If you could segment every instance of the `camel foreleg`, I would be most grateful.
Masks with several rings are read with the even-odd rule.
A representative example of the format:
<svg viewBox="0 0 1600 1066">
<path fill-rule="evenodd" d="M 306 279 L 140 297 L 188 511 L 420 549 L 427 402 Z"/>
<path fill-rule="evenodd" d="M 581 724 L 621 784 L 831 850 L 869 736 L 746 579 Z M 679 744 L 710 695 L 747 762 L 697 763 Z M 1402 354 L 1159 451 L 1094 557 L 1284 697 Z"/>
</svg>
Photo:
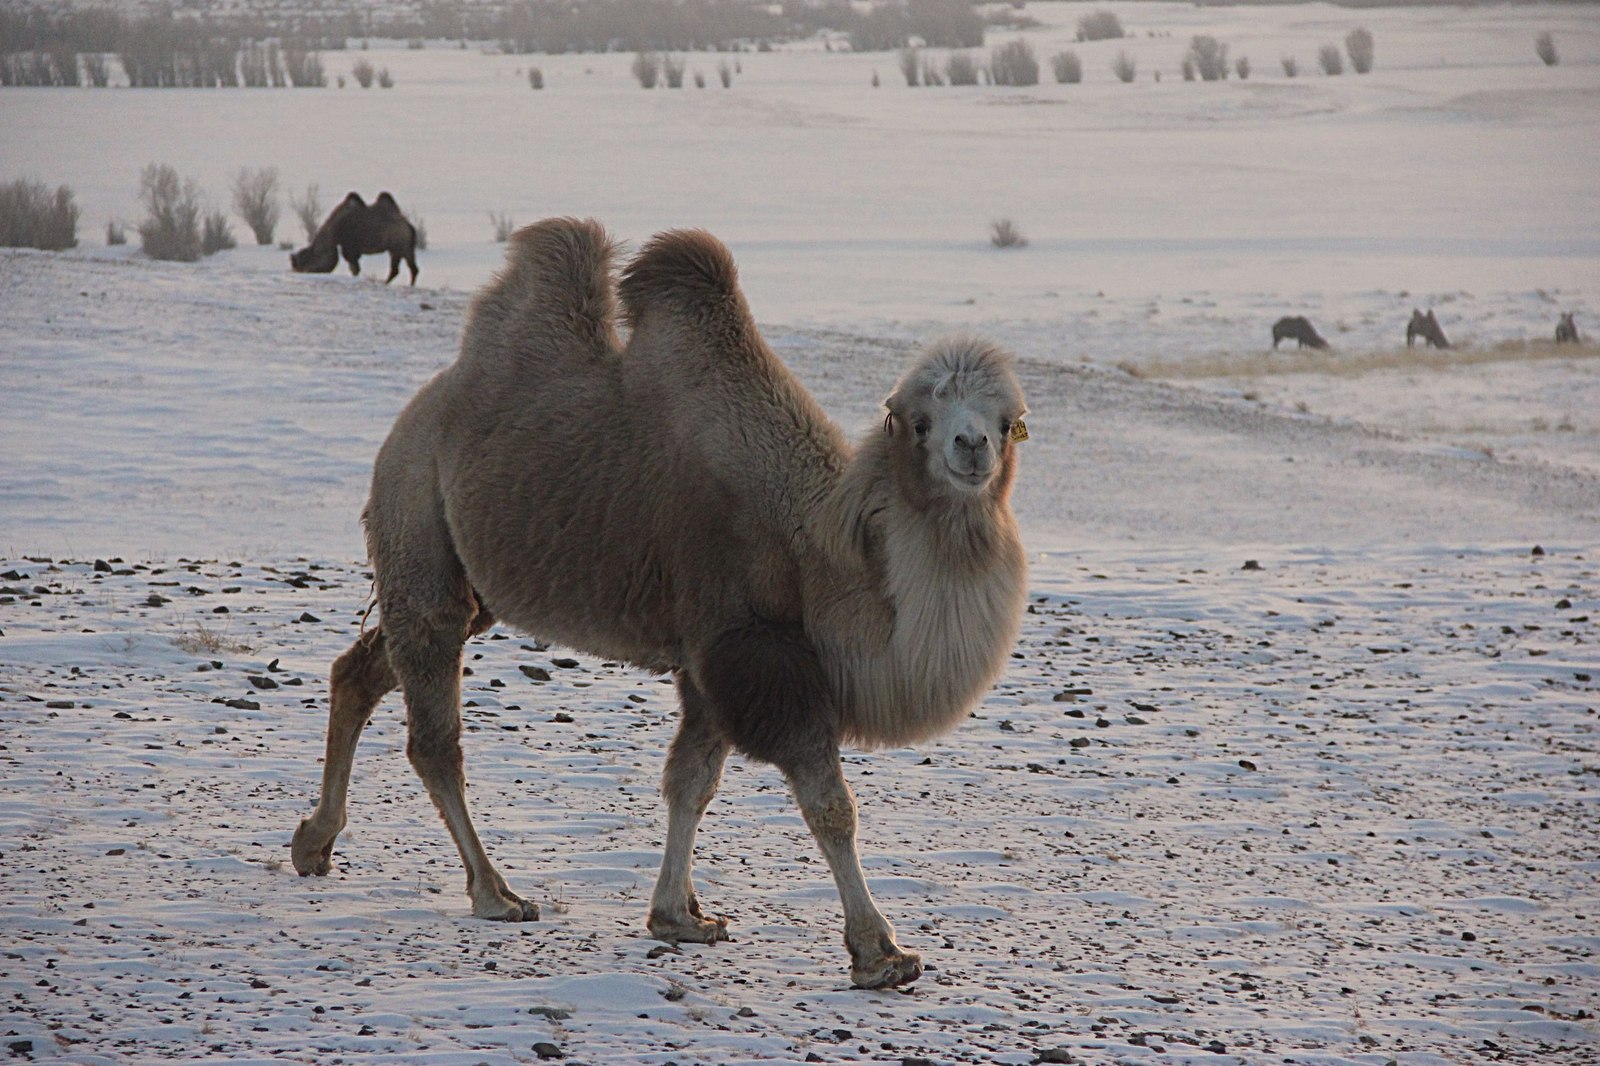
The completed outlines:
<svg viewBox="0 0 1600 1066">
<path fill-rule="evenodd" d="M 845 941 L 852 960 L 851 975 L 854 986 L 870 989 L 891 987 L 915 981 L 923 973 L 920 954 L 899 947 L 892 926 L 879 910 L 871 894 L 859 861 L 856 842 L 857 812 L 853 796 L 844 778 L 836 751 L 817 754 L 783 767 L 806 821 L 834 876 L 845 916 Z"/>
</svg>

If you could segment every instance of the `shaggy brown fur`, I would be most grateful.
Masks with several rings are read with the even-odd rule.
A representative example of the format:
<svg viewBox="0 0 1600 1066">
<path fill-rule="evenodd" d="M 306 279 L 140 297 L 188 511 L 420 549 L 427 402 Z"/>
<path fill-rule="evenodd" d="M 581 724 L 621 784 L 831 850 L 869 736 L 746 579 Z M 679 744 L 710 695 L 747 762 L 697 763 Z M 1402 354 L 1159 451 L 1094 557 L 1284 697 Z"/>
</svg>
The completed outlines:
<svg viewBox="0 0 1600 1066">
<path fill-rule="evenodd" d="M 1025 560 L 1008 500 L 1017 461 L 1011 433 L 1025 406 L 1007 357 L 985 342 L 960 338 L 933 346 L 893 390 L 885 424 L 854 449 L 756 332 L 727 249 L 703 231 L 665 233 L 646 244 L 619 287 L 632 334 L 624 351 L 613 327 L 612 243 L 595 223 L 552 219 L 516 234 L 502 275 L 474 301 L 458 361 L 425 386 L 402 413 L 378 457 L 366 518 L 382 624 L 335 663 L 322 802 L 294 834 L 293 859 L 300 873 L 325 873 L 341 827 L 355 738 L 383 693 L 401 686 L 409 709 L 410 756 L 462 852 L 475 916 L 517 921 L 538 911 L 511 891 L 480 845 L 466 808 L 459 738 L 459 664 L 462 642 L 497 619 L 551 641 L 674 674 L 683 713 L 664 773 L 668 839 L 648 921 L 653 935 L 672 942 L 726 940 L 726 921 L 701 911 L 692 884 L 692 842 L 730 749 L 776 765 L 787 777 L 840 889 L 853 981 L 866 988 L 908 983 L 922 972 L 918 955 L 901 949 L 868 891 L 855 848 L 856 807 L 839 765 L 839 743 L 904 744 L 955 726 L 999 676 L 1017 631 L 1025 593 Z"/>
<path fill-rule="evenodd" d="M 419 271 L 415 260 L 416 228 L 407 220 L 390 193 L 382 191 L 372 205 L 368 206 L 359 194 L 352 191 L 330 214 L 313 237 L 310 245 L 291 254 L 291 268 L 296 272 L 327 273 L 333 271 L 341 254 L 355 276 L 360 274 L 359 258 L 363 255 L 389 252 L 391 268 L 385 283 L 391 282 L 398 275 L 400 263 L 404 261 L 410 269 L 410 283 L 414 285 Z"/>
<path fill-rule="evenodd" d="M 1406 335 L 1407 348 L 1412 347 L 1419 336 L 1424 340 L 1426 346 L 1447 349 L 1451 347 L 1431 307 L 1426 314 L 1415 308 L 1407 326 Z"/>
<path fill-rule="evenodd" d="M 1297 341 L 1300 348 L 1309 347 L 1316 349 L 1326 349 L 1330 346 L 1317 332 L 1310 321 L 1305 316 L 1287 316 L 1278 320 L 1272 328 L 1273 349 L 1277 349 L 1278 345 L 1282 340 L 1291 339 Z"/>
</svg>

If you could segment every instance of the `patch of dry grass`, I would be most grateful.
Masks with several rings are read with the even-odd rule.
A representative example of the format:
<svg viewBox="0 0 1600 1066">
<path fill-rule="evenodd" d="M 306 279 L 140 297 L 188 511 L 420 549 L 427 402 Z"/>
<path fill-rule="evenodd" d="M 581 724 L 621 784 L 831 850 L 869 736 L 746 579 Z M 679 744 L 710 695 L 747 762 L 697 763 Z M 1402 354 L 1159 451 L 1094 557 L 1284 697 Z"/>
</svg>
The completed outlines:
<svg viewBox="0 0 1600 1066">
<path fill-rule="evenodd" d="M 1486 348 L 1455 348 L 1444 350 L 1404 347 L 1356 353 L 1302 350 L 1270 352 L 1222 353 L 1189 359 L 1170 359 L 1118 364 L 1121 369 L 1139 378 L 1178 380 L 1315 374 L 1352 377 L 1379 371 L 1410 368 L 1433 370 L 1505 362 L 1600 358 L 1600 346 L 1590 342 L 1562 345 L 1546 340 L 1503 341 Z"/>
<path fill-rule="evenodd" d="M 195 621 L 192 630 L 186 629 L 173 639 L 173 643 L 181 650 L 191 654 L 204 654 L 213 655 L 225 653 L 236 654 L 248 654 L 255 650 L 253 646 L 229 637 L 224 633 L 209 627 L 202 621 Z"/>
</svg>

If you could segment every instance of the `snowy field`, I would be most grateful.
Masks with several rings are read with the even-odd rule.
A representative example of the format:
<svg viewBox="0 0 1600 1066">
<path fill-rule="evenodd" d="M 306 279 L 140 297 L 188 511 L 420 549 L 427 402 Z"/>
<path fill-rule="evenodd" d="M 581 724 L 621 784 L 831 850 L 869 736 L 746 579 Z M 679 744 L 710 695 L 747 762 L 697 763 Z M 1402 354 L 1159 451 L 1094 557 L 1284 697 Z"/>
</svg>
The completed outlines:
<svg viewBox="0 0 1600 1066">
<path fill-rule="evenodd" d="M 1083 46 L 1083 86 L 906 90 L 890 56 L 829 54 L 818 44 L 743 57 L 733 88 L 644 93 L 627 78 L 628 56 L 514 57 L 373 47 L 397 88 L 266 92 L 0 91 L 0 176 L 70 183 L 85 211 L 81 249 L 62 255 L 0 249 L 0 1045 L 22 1058 L 102 1063 L 164 1059 L 436 1062 L 862 1062 L 1294 1063 L 1309 1066 L 1600 1063 L 1600 628 L 1600 349 L 1549 344 L 1558 310 L 1592 337 L 1600 321 L 1600 26 L 1591 6 L 1351 10 L 1111 4 L 1135 38 Z M 354 638 L 368 591 L 358 520 L 373 454 L 405 399 L 452 356 L 468 298 L 499 264 L 488 212 L 594 215 L 635 245 L 663 226 L 703 225 L 729 240 L 767 338 L 850 432 L 867 431 L 914 344 L 948 328 L 977 328 L 1015 348 L 1031 411 L 1015 505 L 1030 551 L 1030 608 L 1011 669 L 964 727 L 935 744 L 846 757 L 872 891 L 928 972 L 903 992 L 851 991 L 833 882 L 776 772 L 736 759 L 702 829 L 696 878 L 708 906 L 732 917 L 733 943 L 674 951 L 646 938 L 643 923 L 665 823 L 655 790 L 676 714 L 670 688 L 643 674 L 499 630 L 468 648 L 466 757 L 478 827 L 507 875 L 545 914 L 524 927 L 471 921 L 456 853 L 404 758 L 403 717 L 391 696 L 365 734 L 333 877 L 298 879 L 287 846 L 319 785 L 328 663 Z M 238 167 L 276 164 L 291 189 L 392 191 L 430 232 L 416 289 L 338 275 L 290 275 L 283 251 L 245 246 L 196 265 L 154 263 L 101 242 L 106 219 L 136 223 L 138 169 L 168 162 L 221 198 Z M 1186 85 L 1176 71 L 1185 40 L 1204 31 L 1253 59 L 1250 81 Z M 1363 24 L 1378 40 L 1374 74 L 1323 78 L 1314 52 Z M 1270 323 L 1284 312 L 1311 315 L 1334 350 L 1269 352 Z M 1435 306 L 1457 349 L 1407 352 L 1402 334 L 1412 306 Z M 1040 59 L 1069 44 L 1080 6 L 1033 4 Z M 1008 215 L 1031 244 L 1005 253 L 986 244 L 989 222 Z M 1107 66 L 1121 47 L 1139 60 L 1138 84 L 1115 83 Z M 1541 67 L 1531 42 L 1553 32 L 1563 64 Z"/>
</svg>

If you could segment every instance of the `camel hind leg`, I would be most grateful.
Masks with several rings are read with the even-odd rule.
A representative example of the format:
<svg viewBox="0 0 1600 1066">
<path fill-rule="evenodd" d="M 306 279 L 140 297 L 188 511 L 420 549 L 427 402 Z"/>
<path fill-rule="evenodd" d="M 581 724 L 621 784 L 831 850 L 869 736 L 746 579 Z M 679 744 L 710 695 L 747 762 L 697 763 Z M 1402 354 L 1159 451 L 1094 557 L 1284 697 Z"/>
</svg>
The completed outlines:
<svg viewBox="0 0 1600 1066">
<path fill-rule="evenodd" d="M 461 739 L 460 687 L 462 647 L 468 638 L 493 623 L 468 582 L 440 515 L 431 522 L 414 513 L 406 523 L 383 525 L 403 530 L 404 543 L 374 544 L 382 622 L 391 665 L 404 695 L 408 718 L 407 755 L 451 835 L 466 870 L 468 893 L 475 918 L 512 921 L 536 920 L 539 907 L 515 894 L 487 855 L 468 811 Z M 375 532 L 380 523 L 374 514 L 368 529 Z M 384 566 L 386 553 L 394 552 L 392 565 Z"/>
<path fill-rule="evenodd" d="M 330 680 L 330 708 L 322 787 L 315 813 L 300 823 L 292 840 L 292 862 L 300 875 L 326 875 L 330 870 L 333 843 L 346 824 L 347 795 L 354 754 L 361 734 L 381 698 L 398 686 L 398 680 L 390 667 L 382 628 L 364 633 L 333 665 Z"/>
<path fill-rule="evenodd" d="M 666 761 L 662 789 L 668 808 L 668 830 L 660 873 L 651 900 L 647 925 L 653 937 L 668 942 L 714 943 L 728 938 L 726 918 L 705 915 L 699 905 L 692 881 L 692 854 L 699 824 L 716 791 L 730 746 L 717 727 L 713 711 L 700 691 L 685 674 L 677 677 L 682 703 L 682 717 Z"/>
</svg>

